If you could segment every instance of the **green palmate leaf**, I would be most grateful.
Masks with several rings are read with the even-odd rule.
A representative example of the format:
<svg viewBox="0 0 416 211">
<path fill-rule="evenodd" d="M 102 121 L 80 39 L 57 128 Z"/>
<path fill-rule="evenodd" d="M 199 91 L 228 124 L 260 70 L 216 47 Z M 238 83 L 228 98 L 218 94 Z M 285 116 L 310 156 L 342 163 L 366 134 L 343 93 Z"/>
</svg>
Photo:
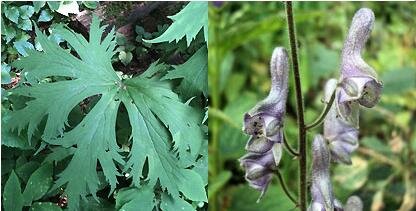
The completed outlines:
<svg viewBox="0 0 416 211">
<path fill-rule="evenodd" d="M 175 69 L 169 72 L 165 75 L 163 79 L 168 79 L 183 78 L 179 88 L 184 97 L 189 98 L 194 96 L 198 94 L 198 92 L 202 92 L 206 97 L 208 96 L 207 73 L 208 64 L 207 61 L 207 48 L 204 46 L 199 49 L 188 61 L 181 65 L 175 66 Z"/>
<path fill-rule="evenodd" d="M 20 166 L 15 169 L 16 174 L 24 181 L 27 182 L 32 173 L 38 169 L 40 165 L 38 162 L 30 161 Z"/>
<path fill-rule="evenodd" d="M 70 148 L 58 147 L 55 147 L 51 148 L 51 150 L 52 152 L 48 154 L 44 161 L 42 162 L 55 162 L 55 163 L 60 161 L 74 154 L 74 153 L 76 149 L 72 147 Z"/>
<path fill-rule="evenodd" d="M 46 3 L 46 1 L 35 1 L 33 2 L 34 10 L 36 13 L 40 11 L 40 10 Z"/>
<path fill-rule="evenodd" d="M 117 193 L 116 200 L 116 209 L 122 211 L 126 211 L 135 210 L 140 207 L 143 210 L 152 210 L 155 205 L 154 198 L 153 188 L 150 186 L 146 185 L 139 188 L 128 188 L 122 189 Z"/>
<path fill-rule="evenodd" d="M 11 21 L 17 24 L 19 20 L 19 14 L 20 16 L 19 9 L 16 7 L 12 7 L 8 8 L 5 8 L 5 9 L 4 13 L 7 18 Z"/>
<path fill-rule="evenodd" d="M 200 139 L 201 132 L 195 124 L 188 120 L 195 119 L 196 115 L 183 104 L 179 103 L 177 96 L 172 92 L 163 87 L 158 83 L 149 83 L 149 81 L 139 77 L 126 82 L 128 94 L 122 100 L 128 111 L 132 129 L 133 144 L 131 149 L 130 158 L 126 166 L 132 168 L 133 181 L 138 185 L 140 175 L 147 156 L 149 167 L 148 177 L 150 186 L 154 186 L 158 179 L 163 187 L 166 187 L 169 192 L 174 196 L 178 196 L 178 191 L 184 191 L 184 194 L 191 199 L 200 200 L 200 195 L 195 197 L 187 194 L 190 177 L 198 181 L 192 187 L 205 193 L 200 176 L 192 170 L 183 169 L 178 166 L 176 157 L 172 154 L 166 153 L 171 146 L 163 140 L 168 140 L 169 135 L 165 129 L 161 128 L 156 116 L 167 126 L 173 135 L 174 147 L 183 155 L 187 146 L 190 146 L 190 150 L 194 153 L 198 152 L 202 139 Z M 156 113 L 155 117 L 152 113 Z"/>
<path fill-rule="evenodd" d="M 78 209 L 80 198 L 90 194 L 94 196 L 99 189 L 99 180 L 97 170 L 97 165 L 101 166 L 104 175 L 111 188 L 110 193 L 114 191 L 117 183 L 117 177 L 121 174 L 116 166 L 116 162 L 124 166 L 124 171 L 129 171 L 133 178 L 133 184 L 139 186 L 144 176 L 152 188 L 157 183 L 174 197 L 179 197 L 179 191 L 193 201 L 206 200 L 204 187 L 201 177 L 187 166 L 179 165 L 179 158 L 196 158 L 204 137 L 200 127 L 201 117 L 193 108 L 182 102 L 176 94 L 170 90 L 168 84 L 154 77 L 159 65 L 153 65 L 145 72 L 138 77 L 123 79 L 114 71 L 111 62 L 116 44 L 114 29 L 105 37 L 101 38 L 105 27 L 100 27 L 98 18 L 94 15 L 90 28 L 89 40 L 63 26 L 59 26 L 54 30 L 77 52 L 76 57 L 49 39 L 35 27 L 37 38 L 44 52 L 26 49 L 28 56 L 16 61 L 13 65 L 34 82 L 29 86 L 21 86 L 13 91 L 14 94 L 26 96 L 32 98 L 24 108 L 12 112 L 8 127 L 19 132 L 27 128 L 27 135 L 30 140 L 42 119 L 46 119 L 42 139 L 50 145 L 57 145 L 64 148 L 73 149 L 71 160 L 52 188 L 64 187 L 65 192 L 68 196 L 68 210 Z M 120 103 L 126 107 L 132 129 L 132 144 L 126 164 L 116 140 L 115 126 Z M 87 97 L 98 96 L 99 100 L 79 124 L 66 127 L 70 111 Z M 67 79 L 49 83 L 36 83 L 49 76 L 62 76 Z M 141 175 L 145 166 L 148 170 L 146 175 Z M 172 140 L 174 145 L 172 150 Z"/>
<path fill-rule="evenodd" d="M 1 84 L 7 84 L 11 83 L 11 78 L 10 73 L 11 67 L 8 65 L 3 63 L 2 65 L 1 63 Z"/>
<path fill-rule="evenodd" d="M 161 199 L 161 204 L 160 206 L 162 210 L 167 211 L 174 210 L 189 211 L 193 211 L 195 210 L 193 206 L 181 198 L 175 198 L 165 193 L 163 193 Z"/>
<path fill-rule="evenodd" d="M 23 30 L 28 31 L 32 30 L 32 22 L 28 19 L 19 19 L 17 26 L 19 28 Z"/>
<path fill-rule="evenodd" d="M 5 211 L 11 211 L 22 210 L 23 206 L 23 197 L 21 191 L 20 183 L 19 180 L 14 171 L 12 171 L 6 183 L 5 183 L 3 195 L 3 204 L 2 202 Z"/>
<path fill-rule="evenodd" d="M 5 36 L 6 43 L 10 42 L 16 35 L 16 31 L 13 27 L 9 26 L 5 26 L 4 22 L 3 21 L 2 19 L 1 26 L 2 24 L 1 34 Z"/>
<path fill-rule="evenodd" d="M 24 204 L 26 205 L 30 205 L 34 200 L 40 199 L 43 195 L 47 193 L 52 184 L 52 164 L 48 163 L 46 163 L 36 170 L 30 177 L 23 193 Z"/>
<path fill-rule="evenodd" d="M 1 144 L 5 146 L 17 148 L 22 149 L 32 149 L 33 147 L 29 145 L 29 143 L 22 137 L 18 136 L 15 134 L 11 133 L 8 131 L 2 131 L 1 134 Z"/>
<path fill-rule="evenodd" d="M 35 203 L 31 206 L 30 211 L 60 211 L 62 210 L 59 206 L 54 203 L 50 202 L 38 202 L 36 203 Z"/>
<path fill-rule="evenodd" d="M 96 9 L 99 4 L 99 2 L 95 1 L 83 1 L 83 3 L 82 1 L 83 5 L 90 9 Z"/>
<path fill-rule="evenodd" d="M 1 144 L 5 146 L 17 148 L 22 149 L 32 149 L 33 147 L 29 145 L 28 141 L 22 136 L 18 136 L 18 135 L 7 130 L 2 130 L 1 133 Z M 4 125 L 3 126 L 8 124 L 10 117 L 10 111 L 2 108 L 1 113 L 2 117 L 0 122 Z M 3 73 L 2 75 L 2 82 L 3 80 Z M 3 64 L 2 67 L 3 69 Z"/>
<path fill-rule="evenodd" d="M 21 6 L 19 8 L 20 13 L 20 17 L 23 19 L 28 19 L 34 14 L 34 10 L 35 11 L 33 6 L 25 5 Z"/>
<path fill-rule="evenodd" d="M 204 186 L 208 184 L 208 156 L 203 156 L 197 161 L 193 169 L 194 170 L 200 175 L 203 180 L 204 184 Z"/>
<path fill-rule="evenodd" d="M 39 22 L 47 22 L 52 20 L 53 18 L 53 16 L 49 10 L 45 9 L 46 10 L 42 10 L 39 16 L 38 21 Z"/>
<path fill-rule="evenodd" d="M 34 49 L 34 46 L 30 43 L 26 41 L 22 40 L 20 41 L 14 42 L 13 44 L 16 49 L 19 53 L 20 54 L 23 56 L 27 56 L 28 55 L 25 49 Z"/>
<path fill-rule="evenodd" d="M 182 179 L 178 181 L 178 186 L 183 195 L 190 199 L 194 201 L 203 201 L 207 202 L 207 197 L 205 193 L 204 185 L 200 175 L 193 170 L 186 169 L 181 171 L 181 173 Z"/>
<path fill-rule="evenodd" d="M 177 42 L 184 37 L 186 37 L 188 47 L 193 40 L 202 28 L 204 32 L 205 41 L 208 41 L 208 2 L 196 2 L 192 1 L 183 9 L 178 13 L 170 17 L 173 21 L 172 25 L 160 36 L 154 39 L 150 40 L 146 40 L 146 42 L 154 43 L 167 42 L 171 42 L 174 40 Z"/>
<path fill-rule="evenodd" d="M 61 2 L 59 1 L 47 1 L 47 3 L 49 7 L 52 11 L 58 10 L 60 6 Z"/>
</svg>

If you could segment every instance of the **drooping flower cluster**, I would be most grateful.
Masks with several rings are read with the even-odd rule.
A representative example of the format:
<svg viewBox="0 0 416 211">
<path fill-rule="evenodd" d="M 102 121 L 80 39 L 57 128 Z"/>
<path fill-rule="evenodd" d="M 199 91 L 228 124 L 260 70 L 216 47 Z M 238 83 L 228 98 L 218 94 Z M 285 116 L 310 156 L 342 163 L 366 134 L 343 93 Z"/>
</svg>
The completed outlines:
<svg viewBox="0 0 416 211">
<path fill-rule="evenodd" d="M 257 105 L 244 115 L 244 122 L 243 131 L 250 136 L 246 146 L 247 154 L 240 158 L 241 165 L 246 172 L 245 177 L 251 186 L 261 192 L 260 198 L 263 196 L 272 178 L 273 172 L 277 167 L 280 161 L 282 153 L 283 131 L 283 119 L 285 114 L 286 100 L 288 92 L 288 56 L 285 48 L 277 47 L 273 52 L 270 64 L 271 79 L 272 77 L 271 88 L 268 97 L 261 101 Z"/>
</svg>

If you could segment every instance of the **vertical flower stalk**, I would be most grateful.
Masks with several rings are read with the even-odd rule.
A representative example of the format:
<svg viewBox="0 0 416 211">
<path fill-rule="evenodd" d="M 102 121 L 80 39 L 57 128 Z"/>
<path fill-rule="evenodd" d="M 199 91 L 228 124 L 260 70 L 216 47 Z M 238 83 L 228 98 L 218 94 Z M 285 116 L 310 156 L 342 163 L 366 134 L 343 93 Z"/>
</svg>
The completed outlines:
<svg viewBox="0 0 416 211">
<path fill-rule="evenodd" d="M 299 196 L 299 206 L 300 210 L 305 211 L 307 204 L 306 199 L 307 201 L 307 156 L 306 149 L 307 151 L 306 134 L 306 127 L 304 119 L 304 110 L 303 99 L 302 95 L 300 74 L 297 50 L 297 45 L 296 32 L 293 12 L 292 9 L 292 3 L 288 0 L 285 5 L 286 5 L 286 14 L 290 47 L 292 64 L 293 69 L 295 86 L 296 98 L 296 105 L 298 130 L 299 162 L 299 186 L 298 190 Z"/>
<path fill-rule="evenodd" d="M 273 175 L 273 171 L 276 170 L 282 155 L 283 133 L 283 121 L 285 113 L 286 102 L 288 91 L 288 55 L 284 48 L 279 47 L 274 49 L 270 63 L 271 81 L 271 88 L 269 94 L 265 99 L 261 101 L 248 112 L 244 116 L 244 122 L 243 131 L 250 136 L 246 146 L 247 154 L 240 158 L 241 165 L 246 172 L 245 177 L 251 186 L 261 192 L 260 199 L 265 193 Z"/>
</svg>

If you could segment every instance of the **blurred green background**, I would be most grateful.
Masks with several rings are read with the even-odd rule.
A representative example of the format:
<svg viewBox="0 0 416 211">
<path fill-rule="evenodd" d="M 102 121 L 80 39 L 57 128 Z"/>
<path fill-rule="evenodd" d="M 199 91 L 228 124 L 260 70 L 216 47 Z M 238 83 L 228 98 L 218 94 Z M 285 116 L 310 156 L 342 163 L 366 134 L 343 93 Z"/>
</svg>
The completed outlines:
<svg viewBox="0 0 416 211">
<path fill-rule="evenodd" d="M 362 7 L 368 7 L 374 11 L 376 18 L 375 26 L 364 52 L 364 58 L 378 73 L 384 84 L 381 102 L 373 109 L 361 109 L 360 122 L 360 148 L 353 154 L 353 166 L 332 165 L 331 174 L 336 197 L 344 203 L 351 194 L 360 196 L 364 202 L 364 210 L 415 210 L 416 196 L 416 103 L 416 2 L 370 2 L 295 2 L 294 8 L 300 57 L 299 55 L 302 86 L 306 109 L 306 122 L 311 123 L 323 109 L 321 101 L 323 87 L 326 80 L 332 77 L 339 78 L 340 52 L 351 20 L 355 11 Z M 248 186 L 244 179 L 244 173 L 236 160 L 245 153 L 244 147 L 248 137 L 241 133 L 243 114 L 268 94 L 270 86 L 269 71 L 269 60 L 273 49 L 277 46 L 289 47 L 288 42 L 284 6 L 281 2 L 211 2 L 209 10 L 209 86 L 210 90 L 209 127 L 210 138 L 209 149 L 209 200 L 210 210 L 231 210 L 235 211 L 254 210 L 293 210 L 294 206 L 284 193 L 275 177 L 264 199 L 259 204 L 254 203 L 260 194 Z M 290 144 L 296 148 L 297 132 L 293 76 L 291 75 L 285 129 Z M 297 196 L 297 172 L 298 162 L 285 152 L 279 167 L 293 195 Z M 322 133 L 322 127 L 318 127 L 308 134 L 308 146 L 315 133 Z"/>
</svg>

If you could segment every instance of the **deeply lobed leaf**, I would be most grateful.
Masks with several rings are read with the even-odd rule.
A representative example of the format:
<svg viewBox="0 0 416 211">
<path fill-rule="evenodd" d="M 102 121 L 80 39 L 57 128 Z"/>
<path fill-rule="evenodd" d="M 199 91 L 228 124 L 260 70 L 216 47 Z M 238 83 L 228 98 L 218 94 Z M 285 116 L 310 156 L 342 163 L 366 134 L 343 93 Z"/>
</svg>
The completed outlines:
<svg viewBox="0 0 416 211">
<path fill-rule="evenodd" d="M 138 77 L 123 79 L 116 73 L 111 64 L 111 58 L 114 54 L 115 42 L 114 28 L 107 36 L 102 37 L 105 26 L 100 27 L 98 17 L 93 17 L 88 40 L 64 26 L 57 27 L 57 33 L 75 49 L 76 55 L 70 53 L 49 39 L 36 27 L 37 38 L 44 52 L 27 49 L 28 56 L 21 58 L 13 64 L 16 68 L 23 69 L 22 73 L 30 80 L 32 86 L 22 86 L 14 90 L 14 94 L 26 96 L 32 98 L 23 109 L 13 111 L 8 125 L 9 129 L 21 131 L 27 129 L 27 135 L 30 140 L 42 120 L 46 119 L 42 137 L 49 145 L 56 145 L 73 150 L 71 161 L 59 177 L 53 188 L 61 187 L 66 185 L 65 192 L 68 196 L 70 210 L 78 209 L 80 197 L 85 199 L 89 193 L 99 201 L 95 195 L 99 188 L 97 165 L 101 167 L 112 193 L 117 185 L 117 178 L 122 172 L 117 168 L 116 163 L 124 166 L 123 171 L 130 171 L 134 185 L 139 186 L 144 178 L 152 186 L 158 184 L 172 196 L 179 198 L 179 191 L 190 200 L 199 201 L 207 201 L 202 177 L 193 170 L 189 169 L 193 164 L 182 162 L 178 159 L 195 160 L 203 139 L 203 133 L 200 127 L 201 117 L 193 108 L 181 102 L 177 95 L 163 82 L 151 76 L 158 70 L 157 65 L 152 65 L 148 71 Z M 115 125 L 119 108 L 121 103 L 126 107 L 132 129 L 132 141 L 131 150 L 126 162 L 116 141 Z M 79 124 L 68 127 L 68 116 L 72 109 L 85 99 L 92 96 L 99 96 L 99 100 Z M 48 83 L 40 81 L 49 76 L 62 76 L 67 79 Z M 148 162 L 148 175 L 142 174 L 146 162 Z M 171 151 L 173 142 L 173 148 L 176 152 Z"/>
<path fill-rule="evenodd" d="M 204 32 L 205 41 L 208 42 L 208 2 L 203 2 L 191 1 L 180 12 L 170 17 L 174 21 L 172 25 L 160 36 L 156 38 L 151 40 L 146 41 L 150 43 L 171 42 L 174 40 L 177 42 L 184 37 L 186 37 L 188 47 L 193 40 L 202 28 Z"/>
</svg>

